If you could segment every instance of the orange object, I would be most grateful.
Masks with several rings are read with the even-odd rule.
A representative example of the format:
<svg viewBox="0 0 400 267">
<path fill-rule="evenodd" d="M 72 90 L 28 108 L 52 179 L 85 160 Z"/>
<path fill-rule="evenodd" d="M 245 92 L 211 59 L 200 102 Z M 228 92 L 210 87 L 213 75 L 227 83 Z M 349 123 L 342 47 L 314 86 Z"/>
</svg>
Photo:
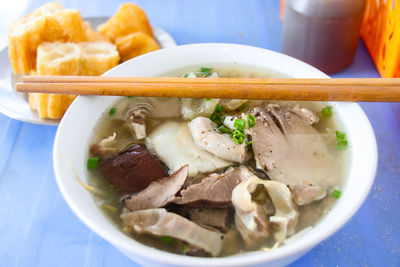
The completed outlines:
<svg viewBox="0 0 400 267">
<path fill-rule="evenodd" d="M 365 42 L 370 54 L 374 61 L 382 77 L 400 77 L 400 1 L 396 0 L 367 0 L 367 3 L 361 31 L 361 35 Z"/>
<path fill-rule="evenodd" d="M 280 19 L 283 20 L 284 14 L 285 0 L 280 0 Z"/>
</svg>

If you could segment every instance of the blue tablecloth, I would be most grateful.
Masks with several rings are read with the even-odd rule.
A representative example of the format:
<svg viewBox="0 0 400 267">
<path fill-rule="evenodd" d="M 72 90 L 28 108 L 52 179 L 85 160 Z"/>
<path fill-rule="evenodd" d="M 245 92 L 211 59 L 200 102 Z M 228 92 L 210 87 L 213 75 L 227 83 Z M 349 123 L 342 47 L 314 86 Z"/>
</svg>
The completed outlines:
<svg viewBox="0 0 400 267">
<path fill-rule="evenodd" d="M 55 182 L 52 163 L 52 146 L 57 127 L 34 125 L 17 121 L 0 114 L 0 266 L 138 266 L 86 227 L 71 211 L 62 197 Z M 400 137 L 400 103 L 367 103 L 361 105 L 369 118 L 376 134 L 379 151 L 379 165 L 375 182 L 368 198 L 356 215 L 339 231 L 293 264 L 293 266 L 400 266 Z M 165 29 L 175 38 L 178 44 L 205 42 L 225 42 L 247 44 L 280 51 L 282 25 L 278 17 L 279 7 L 278 0 L 240 1 L 219 0 L 185 1 L 142 0 L 136 1 L 147 13 L 152 23 Z M 80 9 L 83 16 L 111 16 L 122 1 L 65 0 L 60 2 L 67 7 Z M 355 60 L 349 69 L 333 77 L 379 77 L 363 43 L 360 42 Z M 46 1 L 32 0 L 24 10 L 25 14 L 42 5 Z M 27 1 L 15 1 L 22 4 Z M 12 7 L 13 1 L 8 3 Z"/>
</svg>

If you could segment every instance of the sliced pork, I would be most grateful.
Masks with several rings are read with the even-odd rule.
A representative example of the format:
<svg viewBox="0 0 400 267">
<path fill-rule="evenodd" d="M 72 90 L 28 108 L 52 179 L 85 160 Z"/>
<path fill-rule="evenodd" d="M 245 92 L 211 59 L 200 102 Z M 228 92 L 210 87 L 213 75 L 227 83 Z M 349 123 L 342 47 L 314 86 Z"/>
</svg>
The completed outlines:
<svg viewBox="0 0 400 267">
<path fill-rule="evenodd" d="M 233 162 L 240 163 L 244 162 L 246 151 L 246 147 L 245 143 L 239 144 L 232 139 L 230 135 L 224 134 L 219 133 L 217 127 L 209 118 L 203 117 L 198 117 L 189 122 L 189 128 L 192 136 L 197 146 L 209 152 L 222 159 Z"/>
<path fill-rule="evenodd" d="M 231 214 L 229 208 L 194 208 L 192 209 L 188 209 L 188 213 L 189 219 L 202 227 L 212 229 L 216 229 L 220 231 L 225 233 L 229 230 L 230 226 L 230 222 Z"/>
<path fill-rule="evenodd" d="M 200 148 L 195 144 L 189 131 L 188 124 L 187 122 L 180 123 L 172 121 L 168 121 L 155 129 L 149 136 L 146 141 L 147 147 L 153 151 L 171 170 L 175 171 L 185 164 L 189 164 L 189 177 L 193 177 L 202 173 L 210 173 L 220 169 L 226 168 L 228 166 L 232 163 L 222 159 L 221 159 L 210 153 Z"/>
<path fill-rule="evenodd" d="M 157 208 L 164 207 L 177 193 L 181 189 L 184 184 L 188 174 L 189 166 L 185 165 L 178 170 L 169 177 L 162 178 L 152 182 L 149 186 L 135 195 L 124 199 L 124 204 L 129 210 L 134 211 L 153 208 Z"/>
<path fill-rule="evenodd" d="M 326 188 L 333 185 L 335 169 L 334 168 L 333 160 L 324 141 L 319 133 L 304 119 L 292 111 L 281 111 L 279 105 L 269 105 L 267 110 L 260 107 L 254 108 L 252 112 L 256 119 L 255 126 L 251 129 L 252 141 L 252 146 L 258 168 L 262 169 L 272 180 L 279 181 L 289 186 L 293 191 L 293 195 L 295 202 L 299 205 L 304 205 L 316 200 L 324 198 L 326 194 Z"/>
<path fill-rule="evenodd" d="M 110 136 L 101 140 L 98 144 L 92 144 L 90 147 L 90 153 L 95 156 L 97 156 L 101 158 L 109 158 L 118 153 L 116 137 L 116 133 L 114 131 L 113 135 Z"/>
<path fill-rule="evenodd" d="M 231 167 L 225 172 L 221 174 L 212 174 L 203 179 L 200 183 L 191 185 L 185 189 L 181 190 L 181 197 L 175 198 L 174 203 L 191 207 L 201 207 L 205 205 L 209 207 L 226 207 L 231 205 L 232 190 L 242 181 L 243 177 L 240 168 Z"/>
<path fill-rule="evenodd" d="M 235 222 L 236 226 L 247 246 L 251 248 L 259 246 L 262 243 L 272 234 L 275 240 L 281 244 L 286 238 L 294 233 L 298 218 L 298 214 L 291 199 L 291 193 L 287 186 L 279 182 L 267 180 L 262 180 L 254 176 L 242 182 L 233 190 L 232 197 L 232 202 L 235 209 Z"/>
<path fill-rule="evenodd" d="M 169 212 L 161 207 L 157 209 L 150 209 L 132 212 L 124 213 L 121 214 L 121 218 L 123 222 L 123 230 L 128 233 L 135 232 L 139 234 L 150 234 L 154 236 L 169 236 L 180 240 L 189 243 L 190 245 L 201 249 L 213 256 L 217 256 L 221 253 L 223 235 L 216 232 L 205 229 L 185 218 L 174 213 Z"/>
<path fill-rule="evenodd" d="M 122 195 L 132 194 L 140 191 L 147 187 L 151 183 L 156 180 L 168 176 L 167 172 L 163 168 L 158 160 L 152 155 L 149 152 L 144 146 L 138 145 L 133 145 L 123 152 L 113 156 L 106 160 L 101 161 L 99 165 L 100 170 L 102 171 Z"/>
<path fill-rule="evenodd" d="M 319 122 L 319 117 L 312 111 L 306 108 L 302 108 L 297 105 L 291 109 L 291 113 L 292 112 L 299 116 L 305 121 L 311 125 Z"/>
</svg>

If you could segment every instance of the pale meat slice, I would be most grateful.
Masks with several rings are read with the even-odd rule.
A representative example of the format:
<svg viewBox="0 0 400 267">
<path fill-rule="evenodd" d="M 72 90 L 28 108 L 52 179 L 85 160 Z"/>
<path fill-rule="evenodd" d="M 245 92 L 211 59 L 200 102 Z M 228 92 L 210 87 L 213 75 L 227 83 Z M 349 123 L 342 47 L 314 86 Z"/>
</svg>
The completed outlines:
<svg viewBox="0 0 400 267">
<path fill-rule="evenodd" d="M 212 154 L 200 148 L 195 144 L 189 131 L 188 124 L 187 122 L 178 123 L 178 122 L 169 121 L 156 128 L 149 136 L 146 140 L 147 147 L 159 157 L 171 170 L 175 171 L 185 164 L 189 164 L 189 177 L 193 177 L 202 173 L 209 173 L 228 167 L 232 163 L 219 158 Z"/>
<path fill-rule="evenodd" d="M 280 182 L 268 180 L 262 180 L 254 175 L 252 177 L 242 182 L 233 190 L 232 197 L 232 202 L 235 209 L 235 224 L 247 247 L 252 248 L 259 246 L 272 234 L 275 240 L 281 245 L 286 238 L 294 233 L 298 218 L 298 213 L 296 210 L 291 198 L 291 193 L 287 186 Z"/>
<path fill-rule="evenodd" d="M 324 198 L 326 194 L 327 187 L 332 186 L 334 181 L 337 170 L 334 168 L 333 159 L 320 133 L 301 117 L 290 111 L 282 112 L 277 105 L 268 105 L 268 111 L 260 107 L 254 108 L 252 112 L 256 119 L 256 123 L 251 132 L 253 142 L 252 146 L 255 156 L 257 167 L 263 170 L 273 180 L 279 181 L 289 186 L 292 191 L 295 202 L 299 205 L 304 205 L 316 200 Z"/>
<path fill-rule="evenodd" d="M 239 144 L 232 139 L 230 135 L 224 134 L 219 133 L 217 127 L 209 118 L 203 117 L 198 117 L 189 122 L 189 128 L 192 136 L 197 146 L 209 152 L 222 159 L 238 163 L 242 163 L 244 161 L 246 152 L 246 147 L 245 143 Z"/>
<path fill-rule="evenodd" d="M 192 207 L 200 207 L 204 206 L 213 207 L 226 207 L 231 205 L 232 190 L 244 179 L 240 168 L 231 167 L 225 172 L 221 174 L 212 174 L 202 179 L 200 183 L 191 185 L 185 189 L 180 192 L 181 196 L 174 199 L 173 202 L 177 204 Z"/>
<path fill-rule="evenodd" d="M 187 177 L 189 167 L 187 165 L 183 166 L 169 177 L 162 178 L 152 182 L 149 186 L 135 195 L 124 199 L 124 203 L 129 210 L 134 211 L 153 208 L 157 208 L 164 207 L 177 193 L 181 189 L 184 184 Z"/>
<path fill-rule="evenodd" d="M 132 212 L 124 213 L 121 214 L 121 218 L 123 222 L 123 230 L 128 233 L 135 232 L 139 234 L 150 234 L 156 236 L 169 236 L 184 241 L 191 245 L 201 249 L 213 256 L 217 256 L 221 253 L 223 235 L 219 233 L 205 229 L 185 218 L 162 208 L 150 209 Z"/>
<path fill-rule="evenodd" d="M 314 112 L 309 109 L 305 108 L 301 108 L 297 105 L 293 107 L 291 111 L 292 112 L 299 116 L 305 121 L 311 125 L 314 124 L 318 123 L 319 119 L 319 118 Z"/>
</svg>

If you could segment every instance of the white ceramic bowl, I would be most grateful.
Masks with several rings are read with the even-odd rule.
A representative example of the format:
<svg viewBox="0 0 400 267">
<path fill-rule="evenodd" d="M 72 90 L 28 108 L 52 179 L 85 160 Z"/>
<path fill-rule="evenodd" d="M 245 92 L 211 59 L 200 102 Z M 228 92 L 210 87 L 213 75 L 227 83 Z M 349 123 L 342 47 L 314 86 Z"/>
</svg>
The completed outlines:
<svg viewBox="0 0 400 267">
<path fill-rule="evenodd" d="M 368 119 L 358 104 L 354 103 L 332 103 L 336 115 L 341 122 L 349 140 L 349 155 L 350 165 L 347 177 L 343 186 L 342 195 L 332 210 L 310 231 L 298 239 L 271 252 L 257 251 L 224 258 L 201 258 L 178 255 L 165 252 L 144 245 L 127 236 L 107 219 L 95 204 L 91 195 L 78 182 L 65 158 L 69 160 L 81 178 L 87 177 L 86 160 L 88 148 L 88 140 L 94 126 L 103 113 L 110 107 L 117 97 L 105 97 L 79 96 L 68 110 L 61 122 L 56 135 L 54 147 L 54 167 L 58 185 L 65 199 L 71 208 L 82 221 L 95 232 L 115 246 L 135 261 L 146 266 L 247 266 L 256 265 L 269 266 L 286 265 L 300 257 L 316 245 L 331 235 L 347 222 L 360 206 L 366 197 L 374 180 L 377 164 L 377 149 L 374 134 Z M 278 72 L 296 78 L 329 78 L 325 74 L 307 64 L 287 56 L 267 50 L 248 46 L 228 44 L 195 44 L 165 49 L 141 56 L 122 64 L 107 72 L 104 76 L 156 76 L 166 72 L 188 66 L 201 64 L 209 66 L 213 63 L 238 64 L 244 64 Z"/>
</svg>

